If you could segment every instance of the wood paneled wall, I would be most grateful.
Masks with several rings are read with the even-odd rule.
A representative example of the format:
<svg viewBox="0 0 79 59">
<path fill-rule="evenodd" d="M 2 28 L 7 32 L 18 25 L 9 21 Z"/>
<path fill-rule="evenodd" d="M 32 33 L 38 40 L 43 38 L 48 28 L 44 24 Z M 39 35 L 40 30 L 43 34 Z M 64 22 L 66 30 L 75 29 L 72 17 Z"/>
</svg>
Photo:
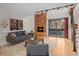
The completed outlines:
<svg viewBox="0 0 79 59">
<path fill-rule="evenodd" d="M 39 14 L 35 14 L 35 15 L 34 19 L 35 17 L 34 22 L 34 26 L 35 26 L 34 30 L 36 38 L 38 38 L 39 39 L 44 37 L 46 33 L 46 13 L 41 13 Z M 38 27 L 43 27 L 43 32 L 39 32 L 37 31 Z"/>
</svg>

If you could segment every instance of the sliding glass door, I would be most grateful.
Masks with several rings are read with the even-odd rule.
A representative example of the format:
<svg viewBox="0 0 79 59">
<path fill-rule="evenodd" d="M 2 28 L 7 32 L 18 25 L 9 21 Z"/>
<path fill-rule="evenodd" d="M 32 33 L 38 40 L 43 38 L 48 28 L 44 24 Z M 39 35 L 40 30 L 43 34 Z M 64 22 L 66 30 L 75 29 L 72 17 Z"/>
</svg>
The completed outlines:
<svg viewBox="0 0 79 59">
<path fill-rule="evenodd" d="M 65 36 L 65 31 L 64 33 L 65 27 L 65 19 L 54 19 L 56 20 L 52 19 L 50 20 L 49 21 L 49 26 L 48 24 L 49 30 L 49 36 L 50 36 L 63 37 Z"/>
</svg>

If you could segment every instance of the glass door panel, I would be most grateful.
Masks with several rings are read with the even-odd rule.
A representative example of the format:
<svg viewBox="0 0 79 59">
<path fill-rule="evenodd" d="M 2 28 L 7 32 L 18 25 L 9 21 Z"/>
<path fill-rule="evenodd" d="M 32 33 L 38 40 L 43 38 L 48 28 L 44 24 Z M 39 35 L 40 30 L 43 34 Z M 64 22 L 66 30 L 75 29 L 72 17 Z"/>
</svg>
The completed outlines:
<svg viewBox="0 0 79 59">
<path fill-rule="evenodd" d="M 65 26 L 64 19 L 56 19 L 54 20 L 49 20 L 49 36 L 53 36 L 60 37 L 64 37 L 64 30 Z"/>
</svg>

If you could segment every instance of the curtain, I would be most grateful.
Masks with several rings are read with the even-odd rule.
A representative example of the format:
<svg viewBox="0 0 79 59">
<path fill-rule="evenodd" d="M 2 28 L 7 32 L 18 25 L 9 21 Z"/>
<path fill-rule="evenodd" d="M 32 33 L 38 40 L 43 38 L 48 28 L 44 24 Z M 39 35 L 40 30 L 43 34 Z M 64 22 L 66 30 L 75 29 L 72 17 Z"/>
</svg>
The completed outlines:
<svg viewBox="0 0 79 59">
<path fill-rule="evenodd" d="M 65 23 L 64 33 L 64 37 L 68 39 L 68 18 L 64 18 L 65 20 L 64 24 Z"/>
</svg>

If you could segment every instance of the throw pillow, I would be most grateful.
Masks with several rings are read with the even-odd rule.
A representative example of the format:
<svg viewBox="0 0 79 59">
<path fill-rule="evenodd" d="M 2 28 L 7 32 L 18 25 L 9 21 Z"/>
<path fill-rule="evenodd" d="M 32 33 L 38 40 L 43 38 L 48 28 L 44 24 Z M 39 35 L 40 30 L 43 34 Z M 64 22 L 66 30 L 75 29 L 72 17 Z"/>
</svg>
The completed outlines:
<svg viewBox="0 0 79 59">
<path fill-rule="evenodd" d="M 12 37 L 16 37 L 16 34 L 14 33 L 11 34 Z"/>
</svg>

